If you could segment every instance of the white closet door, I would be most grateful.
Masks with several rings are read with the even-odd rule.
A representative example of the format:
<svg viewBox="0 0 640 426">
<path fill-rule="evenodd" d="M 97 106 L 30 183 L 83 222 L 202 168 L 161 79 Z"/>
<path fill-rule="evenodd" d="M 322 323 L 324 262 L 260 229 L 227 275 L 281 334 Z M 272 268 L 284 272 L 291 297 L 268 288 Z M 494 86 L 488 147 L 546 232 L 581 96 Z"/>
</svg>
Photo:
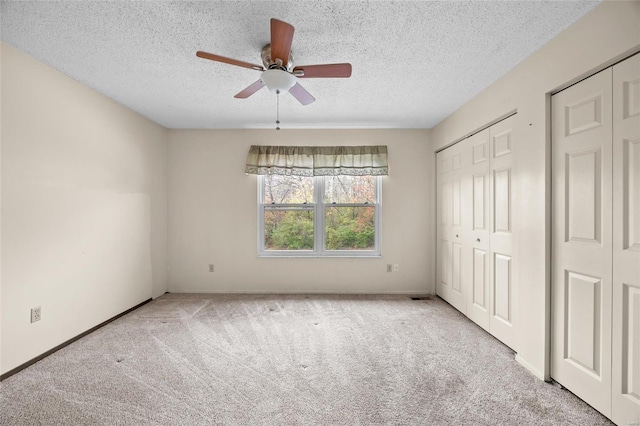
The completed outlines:
<svg viewBox="0 0 640 426">
<path fill-rule="evenodd" d="M 515 115 L 493 125 L 490 129 L 490 141 L 489 145 L 491 158 L 490 177 L 490 202 L 491 206 L 490 229 L 490 243 L 486 245 L 490 248 L 490 328 L 491 334 L 516 351 L 517 336 L 514 324 L 516 311 L 517 290 L 514 280 L 514 262 L 512 256 L 512 202 L 513 175 L 512 171 L 513 153 L 513 135 L 512 131 Z M 482 239 L 478 235 L 477 243 Z"/>
<path fill-rule="evenodd" d="M 452 166 L 451 162 L 452 150 L 443 150 L 437 154 L 437 253 L 437 282 L 436 291 L 439 296 L 448 301 L 450 299 L 451 287 L 452 266 L 451 262 L 452 256 L 452 233 L 451 229 L 452 209 L 452 190 L 451 186 Z"/>
<path fill-rule="evenodd" d="M 465 272 L 468 268 L 469 257 L 465 250 L 466 242 L 470 227 L 470 168 L 471 158 L 468 140 L 464 140 L 451 147 L 452 153 L 452 176 L 451 180 L 452 194 L 452 266 L 451 291 L 448 302 L 462 313 L 466 314 L 467 277 Z"/>
<path fill-rule="evenodd" d="M 613 368 L 612 409 L 612 420 L 619 424 L 640 424 L 640 55 L 636 55 L 613 67 L 613 273 L 613 341 L 612 364 Z"/>
<path fill-rule="evenodd" d="M 437 294 L 461 312 L 466 314 L 466 271 L 469 260 L 469 256 L 465 253 L 464 243 L 468 233 L 471 214 L 468 200 L 470 188 L 469 164 L 471 156 L 466 141 L 462 141 L 442 151 L 437 154 L 438 168 L 438 264 Z"/>
<path fill-rule="evenodd" d="M 611 69 L 607 69 L 557 94 L 552 97 L 553 217 L 552 313 L 552 347 L 551 376 L 604 414 L 610 417 L 611 399 L 611 349 L 612 201 L 612 146 L 611 101 L 612 81 Z"/>
<path fill-rule="evenodd" d="M 442 151 L 437 154 L 438 222 L 437 240 L 438 248 L 437 294 L 472 320 L 511 348 L 516 349 L 516 310 L 517 290 L 514 280 L 514 262 L 512 258 L 512 163 L 513 139 L 512 130 L 514 117 L 510 117 Z"/>
<path fill-rule="evenodd" d="M 467 316 L 476 323 L 489 332 L 489 284 L 490 258 L 489 243 L 490 215 L 489 176 L 490 164 L 489 129 L 486 129 L 468 138 L 465 142 L 471 155 L 469 175 L 470 192 L 467 196 L 470 214 L 468 226 L 470 230 L 465 237 L 465 254 L 467 262 L 465 268 L 465 281 L 468 285 L 467 298 Z"/>
</svg>

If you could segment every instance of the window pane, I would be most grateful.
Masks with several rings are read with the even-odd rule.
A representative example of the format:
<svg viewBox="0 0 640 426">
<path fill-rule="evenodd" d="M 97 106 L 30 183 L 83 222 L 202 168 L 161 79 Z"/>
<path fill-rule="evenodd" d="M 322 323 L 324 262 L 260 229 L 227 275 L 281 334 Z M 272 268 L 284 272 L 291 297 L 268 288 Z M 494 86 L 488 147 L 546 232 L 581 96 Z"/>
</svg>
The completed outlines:
<svg viewBox="0 0 640 426">
<path fill-rule="evenodd" d="M 312 210 L 303 210 L 265 209 L 264 242 L 265 250 L 314 250 L 314 216 Z"/>
<path fill-rule="evenodd" d="M 264 204 L 294 204 L 313 203 L 313 177 L 291 176 L 269 175 L 264 177 Z"/>
<path fill-rule="evenodd" d="M 325 214 L 326 250 L 375 250 L 375 207 L 325 207 Z"/>
<path fill-rule="evenodd" d="M 327 176 L 325 179 L 325 203 L 363 203 L 367 202 L 371 203 L 375 202 L 375 176 Z"/>
</svg>

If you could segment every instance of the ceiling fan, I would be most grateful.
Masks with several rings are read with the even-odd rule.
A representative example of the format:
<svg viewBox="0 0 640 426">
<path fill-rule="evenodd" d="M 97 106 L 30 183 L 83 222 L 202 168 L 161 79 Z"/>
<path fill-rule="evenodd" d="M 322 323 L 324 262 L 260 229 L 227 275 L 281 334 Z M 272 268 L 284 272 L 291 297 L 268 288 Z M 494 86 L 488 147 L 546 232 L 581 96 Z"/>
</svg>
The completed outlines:
<svg viewBox="0 0 640 426">
<path fill-rule="evenodd" d="M 277 94 L 289 92 L 303 105 L 307 105 L 315 101 L 314 97 L 298 83 L 297 78 L 347 78 L 351 76 L 352 66 L 348 63 L 295 66 L 291 49 L 294 27 L 285 22 L 272 18 L 270 22 L 271 28 L 271 43 L 263 47 L 261 55 L 263 66 L 200 51 L 196 53 L 198 57 L 251 69 L 262 71 L 260 79 L 235 95 L 235 98 L 245 99 L 252 95 L 266 85 L 268 89 Z"/>
</svg>

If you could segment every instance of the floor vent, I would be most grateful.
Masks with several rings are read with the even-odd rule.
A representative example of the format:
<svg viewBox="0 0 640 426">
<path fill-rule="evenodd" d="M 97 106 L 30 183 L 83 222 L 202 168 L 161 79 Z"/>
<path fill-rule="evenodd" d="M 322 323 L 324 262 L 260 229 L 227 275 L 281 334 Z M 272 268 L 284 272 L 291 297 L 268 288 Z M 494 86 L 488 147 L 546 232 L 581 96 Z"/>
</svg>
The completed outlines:
<svg viewBox="0 0 640 426">
<path fill-rule="evenodd" d="M 419 297 L 413 297 L 409 298 L 412 300 L 421 301 L 428 301 L 432 300 L 432 297 L 430 296 L 421 296 Z"/>
</svg>

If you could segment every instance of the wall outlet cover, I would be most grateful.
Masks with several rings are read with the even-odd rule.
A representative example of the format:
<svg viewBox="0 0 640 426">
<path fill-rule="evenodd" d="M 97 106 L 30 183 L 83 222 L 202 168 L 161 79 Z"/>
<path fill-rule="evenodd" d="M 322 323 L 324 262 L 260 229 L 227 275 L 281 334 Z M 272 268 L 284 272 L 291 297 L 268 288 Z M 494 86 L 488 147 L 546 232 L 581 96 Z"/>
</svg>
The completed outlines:
<svg viewBox="0 0 640 426">
<path fill-rule="evenodd" d="M 36 306 L 38 307 L 31 308 L 31 323 L 33 323 L 41 320 L 41 308 L 40 306 Z"/>
</svg>

